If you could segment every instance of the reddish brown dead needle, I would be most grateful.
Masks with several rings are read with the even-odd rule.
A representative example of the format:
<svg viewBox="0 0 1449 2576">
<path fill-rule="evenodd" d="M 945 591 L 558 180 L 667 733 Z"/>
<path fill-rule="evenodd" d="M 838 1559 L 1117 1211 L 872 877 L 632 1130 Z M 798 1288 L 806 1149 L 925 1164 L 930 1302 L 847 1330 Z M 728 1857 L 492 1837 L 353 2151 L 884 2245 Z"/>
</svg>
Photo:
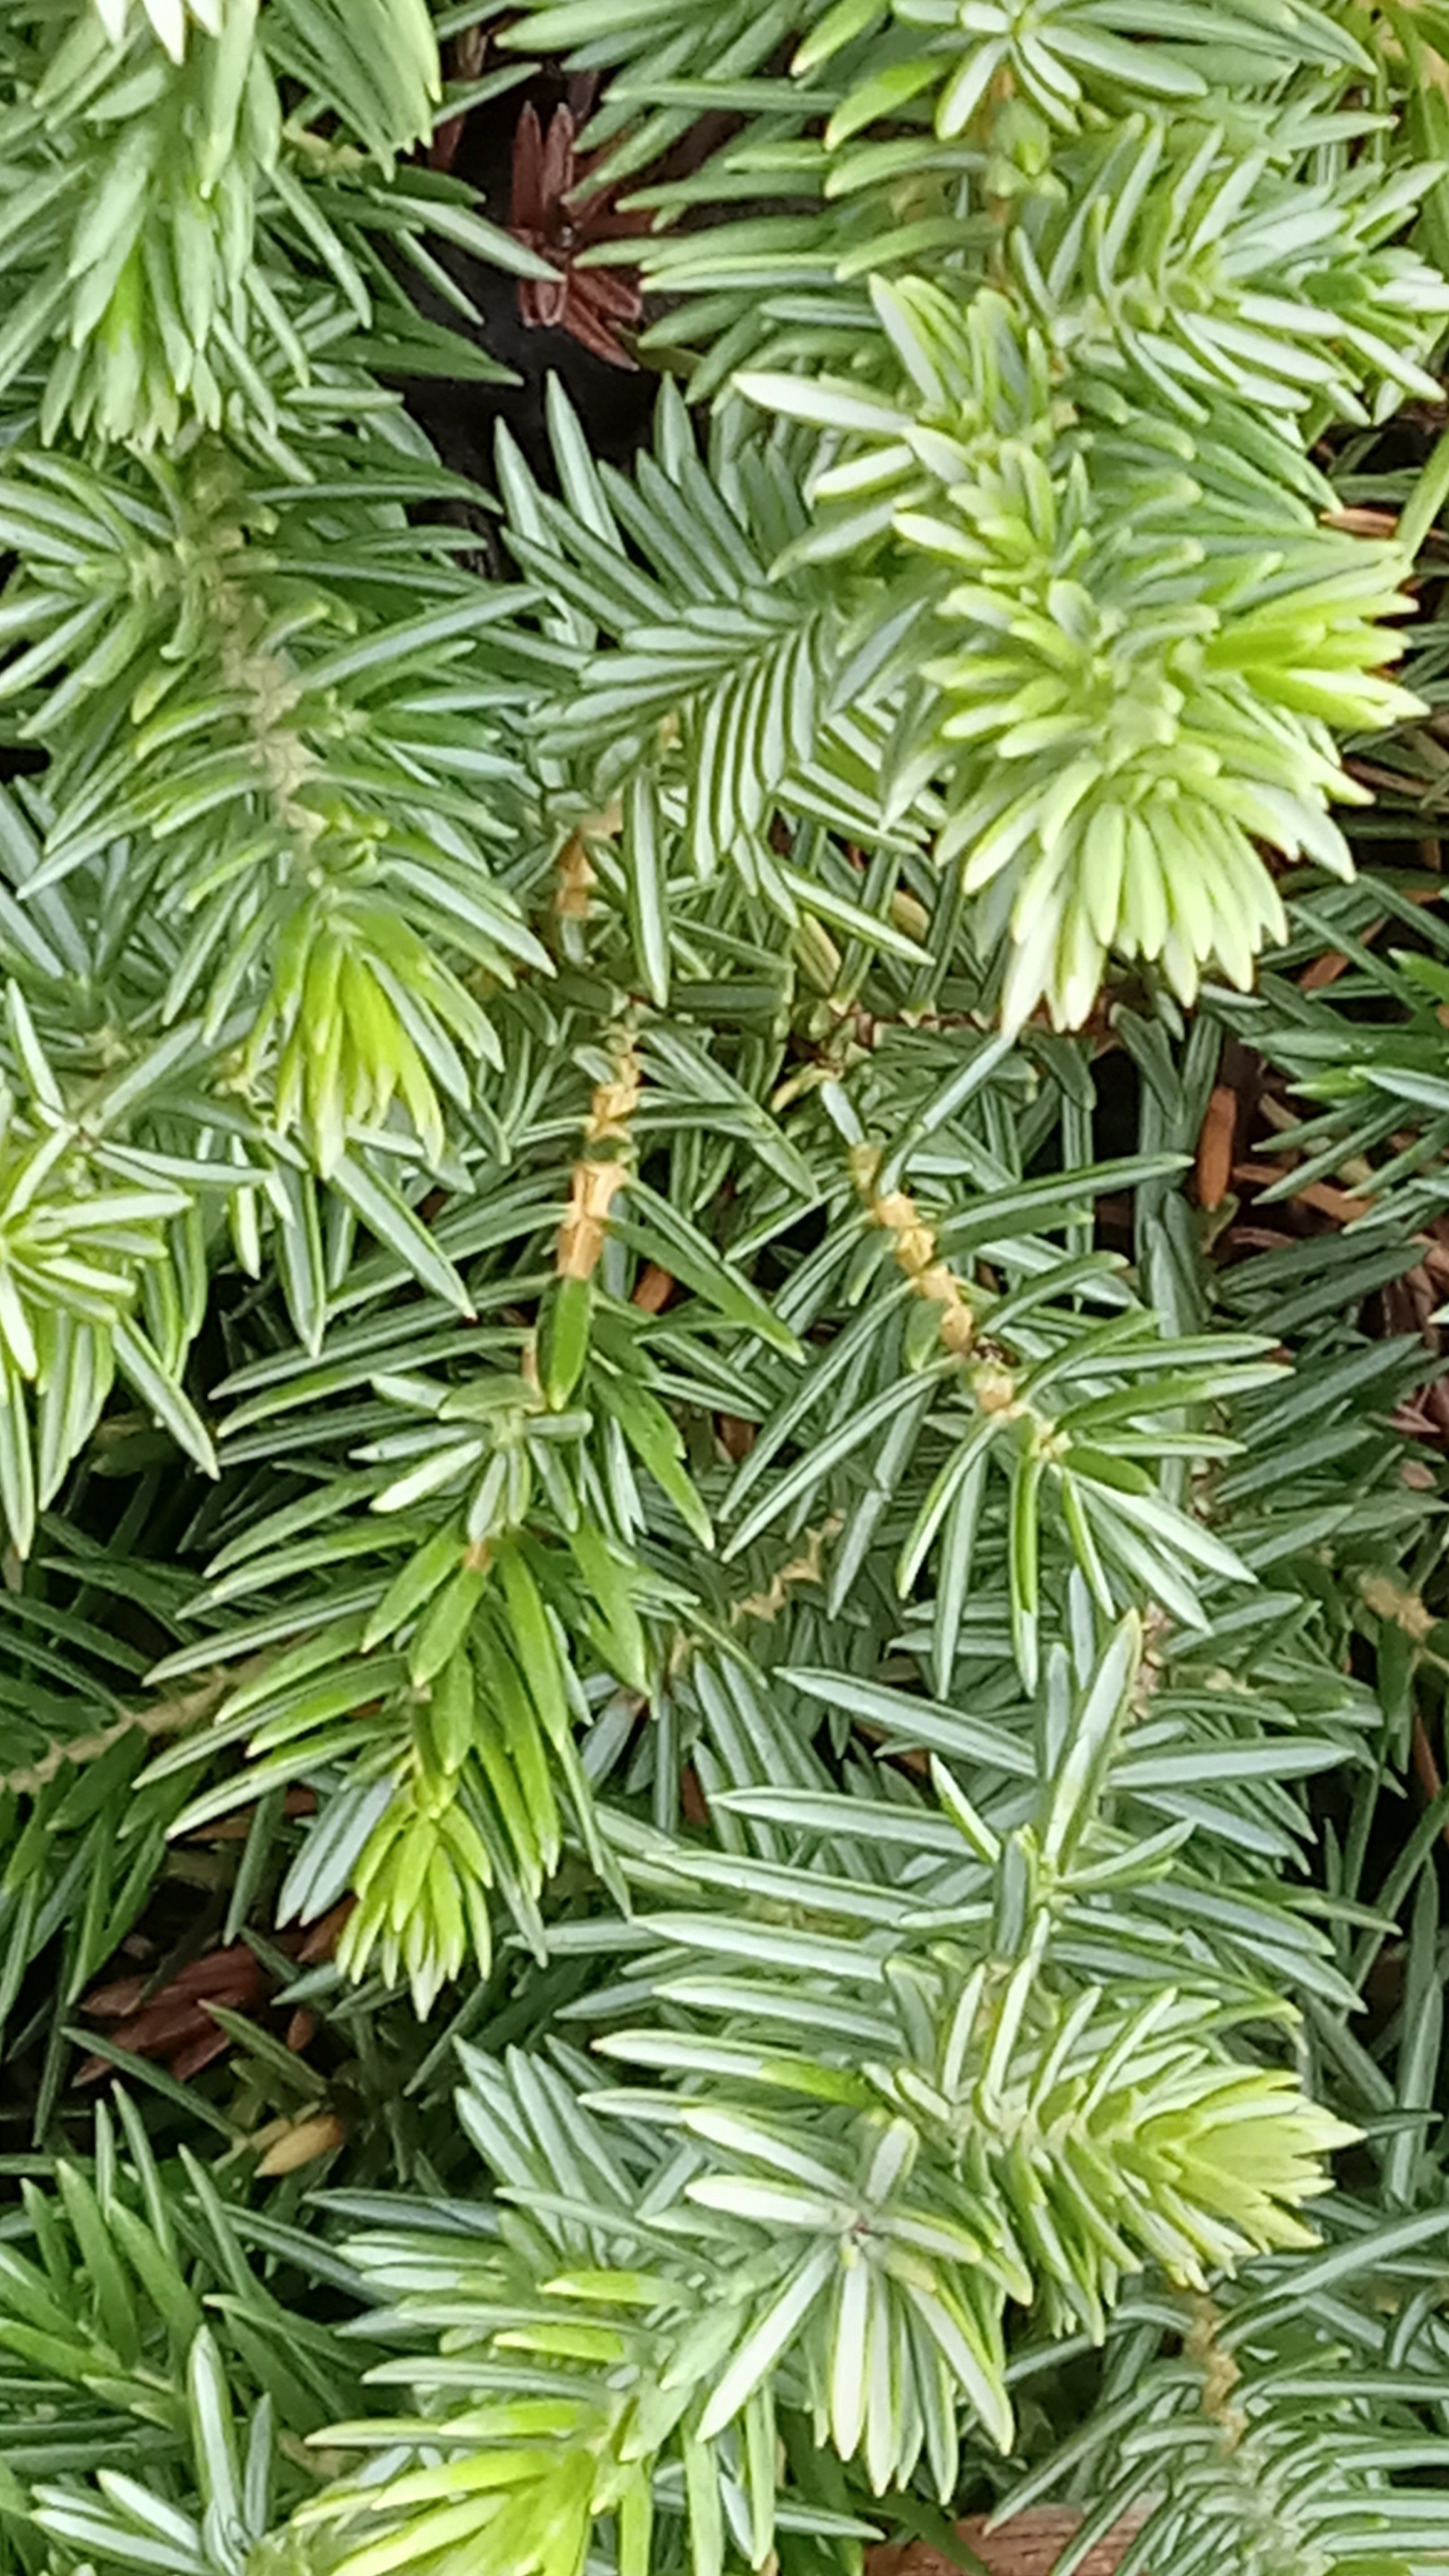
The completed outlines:
<svg viewBox="0 0 1449 2576">
<path fill-rule="evenodd" d="M 548 260 L 557 273 L 555 278 L 519 280 L 518 307 L 525 326 L 559 328 L 608 364 L 631 369 L 637 361 L 617 334 L 638 324 L 643 309 L 637 277 L 627 270 L 579 267 L 580 255 L 594 244 L 642 232 L 647 222 L 616 212 L 611 187 L 580 196 L 575 193 L 588 176 L 588 163 L 576 154 L 576 118 L 567 106 L 556 107 L 545 133 L 533 104 L 525 105 L 515 129 L 509 230 L 516 239 Z"/>
</svg>

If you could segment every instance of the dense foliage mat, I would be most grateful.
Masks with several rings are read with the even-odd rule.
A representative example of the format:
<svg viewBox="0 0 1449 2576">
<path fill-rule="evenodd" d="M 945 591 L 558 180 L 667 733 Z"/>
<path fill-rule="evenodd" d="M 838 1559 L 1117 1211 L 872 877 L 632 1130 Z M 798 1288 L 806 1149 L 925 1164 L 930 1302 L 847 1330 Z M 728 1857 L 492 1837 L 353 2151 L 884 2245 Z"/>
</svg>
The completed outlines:
<svg viewBox="0 0 1449 2576">
<path fill-rule="evenodd" d="M 1440 341 L 1449 325 L 1449 10 L 1384 0 L 532 0 L 511 17 L 419 0 L 4 0 L 0 18 L 0 2036 L 0 2566 L 31 2576 L 443 2576 L 853 2576 L 876 2541 L 931 2540 L 980 2569 L 954 2518 L 1051 2510 L 1064 2575 L 1115 2532 L 1126 2576 L 1416 2576 L 1449 2560 L 1449 2075 L 1443 2062 L 1449 1027 Z"/>
</svg>

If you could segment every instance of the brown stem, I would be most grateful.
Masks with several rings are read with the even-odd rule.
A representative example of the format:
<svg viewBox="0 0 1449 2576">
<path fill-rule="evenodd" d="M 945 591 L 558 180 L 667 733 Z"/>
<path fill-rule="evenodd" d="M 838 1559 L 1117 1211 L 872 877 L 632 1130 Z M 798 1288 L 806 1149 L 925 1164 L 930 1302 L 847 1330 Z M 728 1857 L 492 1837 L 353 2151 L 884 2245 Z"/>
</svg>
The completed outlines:
<svg viewBox="0 0 1449 2576">
<path fill-rule="evenodd" d="M 35 1765 L 0 1777 L 0 1792 L 35 1796 L 68 1764 L 79 1766 L 99 1758 L 133 1730 L 151 1739 L 184 1732 L 189 1726 L 213 1714 L 227 1694 L 260 1667 L 261 1658 L 235 1672 L 215 1674 L 191 1690 L 146 1708 L 127 1711 L 111 1724 L 91 1735 L 53 1744 Z"/>
</svg>

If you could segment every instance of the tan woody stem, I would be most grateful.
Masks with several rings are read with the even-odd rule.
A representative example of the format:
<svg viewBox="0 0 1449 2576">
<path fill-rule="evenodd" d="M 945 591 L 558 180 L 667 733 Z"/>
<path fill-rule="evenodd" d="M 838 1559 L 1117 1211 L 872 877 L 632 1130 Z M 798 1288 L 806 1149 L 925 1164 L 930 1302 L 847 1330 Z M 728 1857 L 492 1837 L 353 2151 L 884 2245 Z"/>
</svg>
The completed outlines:
<svg viewBox="0 0 1449 2576">
<path fill-rule="evenodd" d="M 593 1090 L 585 1132 L 586 1151 L 573 1166 L 569 1209 L 560 1228 L 556 1249 L 556 1273 L 561 1280 L 591 1281 L 601 1259 L 611 1201 L 627 1177 L 632 1160 L 631 1123 L 639 1105 L 642 1077 L 631 1028 L 616 1029 L 611 1036 L 612 1075 Z"/>
<path fill-rule="evenodd" d="M 938 1331 L 943 1348 L 955 1355 L 965 1357 L 973 1348 L 977 1331 L 969 1286 L 939 1255 L 936 1230 L 921 1216 L 913 1199 L 902 1190 L 878 1193 L 876 1184 L 881 1158 L 877 1147 L 856 1147 L 851 1155 L 852 1177 L 873 1222 L 891 1235 L 895 1262 L 908 1277 L 914 1294 L 939 1308 Z"/>
</svg>

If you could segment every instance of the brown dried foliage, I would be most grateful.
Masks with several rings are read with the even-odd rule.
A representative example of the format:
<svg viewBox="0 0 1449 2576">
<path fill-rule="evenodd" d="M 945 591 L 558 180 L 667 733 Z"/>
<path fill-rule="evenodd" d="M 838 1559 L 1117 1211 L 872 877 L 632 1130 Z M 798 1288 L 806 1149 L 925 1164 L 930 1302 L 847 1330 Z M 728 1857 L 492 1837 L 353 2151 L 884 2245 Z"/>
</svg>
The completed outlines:
<svg viewBox="0 0 1449 2576">
<path fill-rule="evenodd" d="M 248 1943 L 240 1942 L 204 1953 L 158 1984 L 155 1970 L 140 1971 L 97 1988 L 86 1997 L 83 2008 L 94 2021 L 109 2025 L 109 2040 L 133 2056 L 164 2063 L 178 2081 L 187 2081 L 223 2054 L 233 2044 L 210 2007 L 253 2014 L 268 2007 L 276 1985 Z M 351 1906 L 350 1898 L 303 1932 L 274 1935 L 276 1945 L 303 1966 L 330 1956 Z M 311 2014 L 294 2013 L 287 2026 L 286 2045 L 300 2051 L 317 2026 Z M 91 2083 L 113 2072 L 107 2059 L 91 2055 L 79 2067 L 77 2081 Z"/>
<path fill-rule="evenodd" d="M 514 136 L 509 229 L 515 238 L 550 262 L 557 273 L 553 280 L 519 280 L 519 313 L 526 326 L 560 328 L 607 364 L 631 369 L 637 361 L 618 334 L 639 324 L 643 300 L 635 273 L 615 268 L 585 268 L 578 264 L 584 251 L 600 243 L 647 230 L 647 220 L 618 213 L 612 187 L 583 194 L 590 164 L 576 150 L 577 128 L 574 113 L 566 104 L 554 109 L 546 133 L 531 102 L 522 110 Z"/>
<path fill-rule="evenodd" d="M 1065 2548 L 1081 2528 L 1082 2516 L 1070 2509 L 1046 2507 L 1025 2513 L 995 2532 L 981 2519 L 958 2525 L 960 2539 L 990 2576 L 1049 2576 Z M 924 2543 L 878 2547 L 867 2554 L 867 2576 L 961 2576 L 958 2567 Z M 1080 2562 L 1076 2576 L 1113 2576 L 1140 2526 L 1140 2517 L 1125 2521 Z"/>
</svg>

